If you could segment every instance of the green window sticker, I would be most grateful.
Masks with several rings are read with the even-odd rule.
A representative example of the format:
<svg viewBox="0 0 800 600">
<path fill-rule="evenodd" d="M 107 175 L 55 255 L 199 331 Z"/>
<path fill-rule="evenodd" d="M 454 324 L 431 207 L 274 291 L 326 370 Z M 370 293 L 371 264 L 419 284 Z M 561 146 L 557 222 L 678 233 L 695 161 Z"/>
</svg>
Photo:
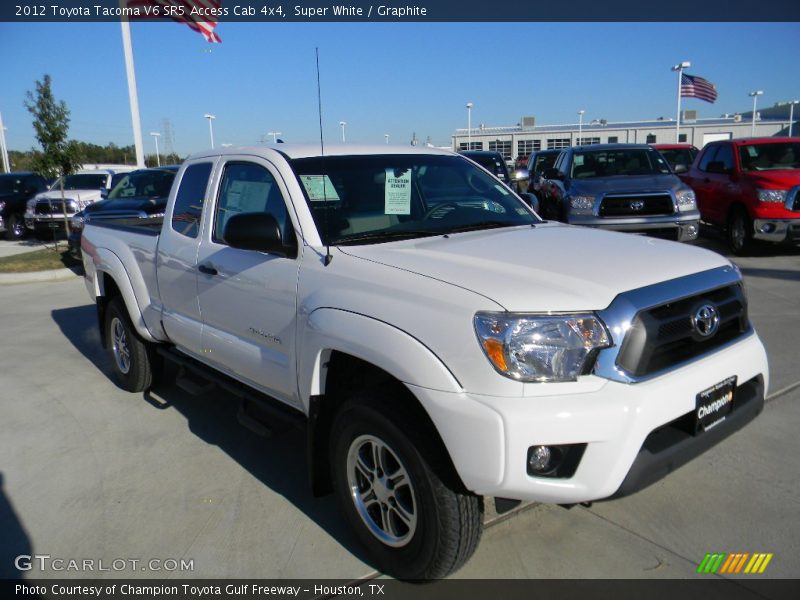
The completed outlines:
<svg viewBox="0 0 800 600">
<path fill-rule="evenodd" d="M 390 215 L 409 215 L 411 212 L 411 171 L 398 169 L 386 169 L 385 184 L 385 214 Z"/>
<path fill-rule="evenodd" d="M 328 175 L 300 175 L 300 179 L 311 202 L 338 202 L 340 199 Z"/>
</svg>

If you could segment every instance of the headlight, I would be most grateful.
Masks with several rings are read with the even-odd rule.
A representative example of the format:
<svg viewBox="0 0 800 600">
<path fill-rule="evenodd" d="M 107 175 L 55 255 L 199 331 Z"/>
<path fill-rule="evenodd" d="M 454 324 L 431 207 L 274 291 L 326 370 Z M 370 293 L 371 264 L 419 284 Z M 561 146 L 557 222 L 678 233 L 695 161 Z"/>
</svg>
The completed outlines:
<svg viewBox="0 0 800 600">
<path fill-rule="evenodd" d="M 474 324 L 479 343 L 488 359 L 499 373 L 513 379 L 525 382 L 575 381 L 578 376 L 587 372 L 599 349 L 610 346 L 610 338 L 604 324 L 594 314 L 554 315 L 544 315 L 482 312 L 475 315 Z"/>
<path fill-rule="evenodd" d="M 785 202 L 787 190 L 772 190 L 758 189 L 757 192 L 758 196 L 758 200 L 762 202 L 779 203 Z"/>
<path fill-rule="evenodd" d="M 591 195 L 577 195 L 569 197 L 569 200 L 571 209 L 574 214 L 592 214 L 595 200 L 595 196 Z"/>
<path fill-rule="evenodd" d="M 78 200 L 77 203 L 78 210 L 82 210 L 86 208 L 89 205 L 93 203 L 93 200 Z"/>
<path fill-rule="evenodd" d="M 3 211 L 5 208 L 5 201 L 0 201 L 0 211 Z"/>
<path fill-rule="evenodd" d="M 38 197 L 33 197 L 26 202 L 26 210 L 32 212 L 34 212 Z"/>
<path fill-rule="evenodd" d="M 690 211 L 696 209 L 696 194 L 691 190 L 680 190 L 675 193 L 679 211 Z"/>
</svg>

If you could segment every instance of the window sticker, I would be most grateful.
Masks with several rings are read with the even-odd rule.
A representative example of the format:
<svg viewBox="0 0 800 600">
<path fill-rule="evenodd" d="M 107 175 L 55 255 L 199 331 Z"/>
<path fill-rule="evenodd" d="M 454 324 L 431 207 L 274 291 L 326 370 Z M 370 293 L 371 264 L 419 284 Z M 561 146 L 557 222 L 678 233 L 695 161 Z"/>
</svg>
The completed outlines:
<svg viewBox="0 0 800 600">
<path fill-rule="evenodd" d="M 747 151 L 748 155 L 752 158 L 754 158 L 758 155 L 758 151 L 756 146 L 746 146 Z"/>
<path fill-rule="evenodd" d="M 340 199 L 328 175 L 301 175 L 300 179 L 304 186 L 309 198 L 313 202 L 338 202 Z"/>
<path fill-rule="evenodd" d="M 582 155 L 577 154 L 575 155 L 574 156 L 574 166 L 583 166 L 584 162 L 584 156 Z"/>
<path fill-rule="evenodd" d="M 386 169 L 385 184 L 385 214 L 402 215 L 409 215 L 411 212 L 411 170 L 390 169 Z"/>
</svg>

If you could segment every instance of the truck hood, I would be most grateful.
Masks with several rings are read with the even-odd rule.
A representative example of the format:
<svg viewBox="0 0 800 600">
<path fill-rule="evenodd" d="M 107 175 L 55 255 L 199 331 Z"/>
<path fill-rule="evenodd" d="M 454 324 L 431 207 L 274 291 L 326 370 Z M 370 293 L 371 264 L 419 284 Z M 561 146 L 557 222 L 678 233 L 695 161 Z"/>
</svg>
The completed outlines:
<svg viewBox="0 0 800 600">
<path fill-rule="evenodd" d="M 579 179 L 572 179 L 570 185 L 570 191 L 575 192 L 599 194 L 612 191 L 616 193 L 632 193 L 671 190 L 678 190 L 686 187 L 676 175 L 667 174 L 651 175 L 617 176 L 610 177 Z"/>
<path fill-rule="evenodd" d="M 340 246 L 340 250 L 348 255 L 435 279 L 469 290 L 488 298 L 510 311 L 526 312 L 599 310 L 607 307 L 619 293 L 706 270 L 730 265 L 729 261 L 718 254 L 689 245 L 640 236 L 550 223 L 535 226 L 473 232 L 413 240 L 361 246 Z"/>
<path fill-rule="evenodd" d="M 100 199 L 102 196 L 100 190 L 68 190 L 64 189 L 64 198 L 68 200 L 85 201 L 94 201 Z M 61 190 L 53 190 L 41 193 L 36 196 L 36 201 L 61 200 Z"/>
<path fill-rule="evenodd" d="M 800 184 L 800 169 L 787 169 L 785 170 L 764 171 L 756 172 L 748 172 L 745 176 L 757 187 L 762 187 L 768 189 L 786 189 Z"/>
</svg>

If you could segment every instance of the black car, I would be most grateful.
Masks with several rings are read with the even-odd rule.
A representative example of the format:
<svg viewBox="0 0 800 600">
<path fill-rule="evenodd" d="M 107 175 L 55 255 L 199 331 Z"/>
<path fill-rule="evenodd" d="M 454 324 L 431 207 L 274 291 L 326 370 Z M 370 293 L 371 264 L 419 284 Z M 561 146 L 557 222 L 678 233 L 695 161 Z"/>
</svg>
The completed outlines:
<svg viewBox="0 0 800 600">
<path fill-rule="evenodd" d="M 488 170 L 504 183 L 510 186 L 512 185 L 512 180 L 505 162 L 501 154 L 495 151 L 463 150 L 458 152 L 477 163 L 481 166 Z"/>
<path fill-rule="evenodd" d="M 167 166 L 136 170 L 124 175 L 109 193 L 107 198 L 93 203 L 71 218 L 71 232 L 68 240 L 70 254 L 77 259 L 81 256 L 81 240 L 83 227 L 86 222 L 98 220 L 113 220 L 117 223 L 141 224 L 147 220 L 155 220 L 163 217 L 171 187 L 180 166 Z"/>
<path fill-rule="evenodd" d="M 533 152 L 528 158 L 527 167 L 527 183 L 528 181 L 527 191 L 535 195 L 541 199 L 541 187 L 543 180 L 543 174 L 545 170 L 553 167 L 562 149 L 548 149 Z"/>
<path fill-rule="evenodd" d="M 19 240 L 26 234 L 25 219 L 26 205 L 29 199 L 33 198 L 36 194 L 47 189 L 45 179 L 35 173 L 27 172 L 13 172 L 0 175 L 0 232 L 5 232 L 6 240 Z"/>
</svg>

